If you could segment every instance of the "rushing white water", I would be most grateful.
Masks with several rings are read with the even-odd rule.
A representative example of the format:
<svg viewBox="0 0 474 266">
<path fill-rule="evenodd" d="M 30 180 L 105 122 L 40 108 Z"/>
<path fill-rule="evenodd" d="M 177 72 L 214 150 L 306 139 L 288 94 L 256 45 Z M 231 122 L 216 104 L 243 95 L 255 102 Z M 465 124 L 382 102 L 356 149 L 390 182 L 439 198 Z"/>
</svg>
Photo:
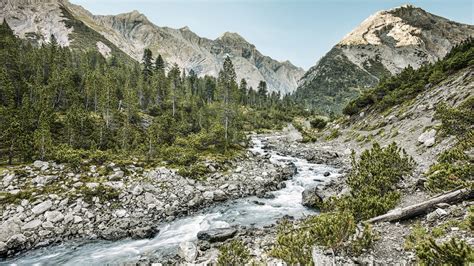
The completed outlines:
<svg viewBox="0 0 474 266">
<path fill-rule="evenodd" d="M 267 151 L 263 149 L 264 145 L 261 138 L 253 138 L 253 146 L 250 150 L 255 153 L 261 154 L 270 153 L 270 159 L 274 164 L 292 162 L 296 165 L 298 172 L 292 180 L 286 181 L 286 187 L 278 191 L 271 192 L 276 196 L 272 199 L 262 199 L 255 197 L 249 197 L 227 202 L 208 209 L 199 214 L 183 218 L 160 226 L 160 232 L 155 238 L 143 240 L 127 240 L 111 242 L 105 241 L 98 241 L 82 243 L 70 243 L 34 250 L 12 259 L 0 263 L 8 265 L 93 265 L 114 264 L 130 262 L 135 262 L 141 257 L 146 257 L 148 253 L 154 257 L 161 257 L 176 254 L 179 243 L 186 241 L 195 241 L 199 231 L 217 228 L 223 228 L 235 225 L 259 227 L 274 223 L 285 215 L 289 215 L 298 218 L 315 212 L 302 206 L 302 193 L 304 189 L 318 184 L 328 179 L 323 176 L 323 172 L 330 172 L 332 177 L 339 175 L 336 169 L 329 166 L 309 163 L 303 159 L 279 155 L 274 151 Z"/>
</svg>

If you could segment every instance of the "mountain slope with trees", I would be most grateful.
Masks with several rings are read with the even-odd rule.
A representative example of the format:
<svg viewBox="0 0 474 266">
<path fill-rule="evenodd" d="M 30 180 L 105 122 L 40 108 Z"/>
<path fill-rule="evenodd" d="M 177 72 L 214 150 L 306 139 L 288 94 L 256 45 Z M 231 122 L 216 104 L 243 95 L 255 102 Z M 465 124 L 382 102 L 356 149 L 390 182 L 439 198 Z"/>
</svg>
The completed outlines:
<svg viewBox="0 0 474 266">
<path fill-rule="evenodd" d="M 345 105 L 365 90 L 374 86 L 381 80 L 394 74 L 397 74 L 410 65 L 415 70 L 427 63 L 433 63 L 442 58 L 457 44 L 474 35 L 474 26 L 457 23 L 429 13 L 420 8 L 408 5 L 386 11 L 381 11 L 369 17 L 350 33 L 327 53 L 322 59 L 303 76 L 295 93 L 295 99 L 309 107 L 317 110 L 325 114 L 335 113 L 340 114 Z"/>
</svg>

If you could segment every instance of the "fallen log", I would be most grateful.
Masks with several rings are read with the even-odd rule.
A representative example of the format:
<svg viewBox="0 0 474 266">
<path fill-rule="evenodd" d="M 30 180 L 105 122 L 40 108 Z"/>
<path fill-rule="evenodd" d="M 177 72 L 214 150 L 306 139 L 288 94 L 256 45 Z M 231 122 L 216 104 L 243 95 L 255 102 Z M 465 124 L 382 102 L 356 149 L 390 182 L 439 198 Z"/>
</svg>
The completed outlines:
<svg viewBox="0 0 474 266">
<path fill-rule="evenodd" d="M 398 221 L 407 219 L 412 218 L 425 213 L 432 209 L 436 205 L 440 203 L 448 203 L 457 202 L 465 199 L 469 199 L 474 197 L 474 190 L 467 188 L 455 190 L 438 196 L 437 196 L 426 201 L 406 207 L 394 209 L 385 214 L 370 219 L 366 222 L 372 223 L 381 222 L 387 222 Z"/>
</svg>

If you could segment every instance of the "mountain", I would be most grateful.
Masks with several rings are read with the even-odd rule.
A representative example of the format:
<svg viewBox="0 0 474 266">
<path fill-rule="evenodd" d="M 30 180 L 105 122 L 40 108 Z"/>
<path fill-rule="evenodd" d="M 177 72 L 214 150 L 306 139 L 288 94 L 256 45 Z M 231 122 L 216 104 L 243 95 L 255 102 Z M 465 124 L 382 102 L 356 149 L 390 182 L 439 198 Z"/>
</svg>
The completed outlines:
<svg viewBox="0 0 474 266">
<path fill-rule="evenodd" d="M 140 62 L 145 48 L 151 49 L 154 55 L 161 54 L 167 63 L 169 67 L 176 63 L 179 67 L 188 71 L 192 70 L 200 76 L 209 75 L 216 76 L 220 70 L 225 57 L 230 56 L 236 69 L 238 79 L 245 78 L 250 86 L 256 88 L 260 80 L 266 81 L 270 91 L 277 91 L 283 94 L 290 93 L 296 89 L 298 80 L 303 76 L 304 70 L 293 65 L 289 61 L 280 62 L 261 54 L 255 46 L 236 33 L 225 33 L 217 39 L 212 40 L 198 36 L 187 27 L 177 29 L 156 26 L 148 20 L 146 16 L 137 11 L 116 15 L 101 16 L 92 14 L 80 6 L 72 4 L 65 0 L 1 0 L 0 20 L 5 19 L 17 35 L 23 38 L 28 38 L 40 43 L 48 41 L 52 33 L 61 45 L 82 49 L 98 49 L 103 55 L 108 56 L 112 54 L 125 54 Z"/>
<path fill-rule="evenodd" d="M 300 101 L 304 102 L 307 106 L 325 113 L 340 113 L 347 102 L 356 97 L 362 90 L 375 85 L 384 77 L 399 73 L 403 69 L 409 66 L 415 69 L 427 63 L 432 63 L 444 57 L 454 45 L 474 35 L 474 26 L 457 23 L 429 13 L 420 8 L 409 5 L 385 11 L 380 11 L 369 17 L 337 44 L 311 68 L 306 72 L 300 81 L 295 96 Z"/>
</svg>

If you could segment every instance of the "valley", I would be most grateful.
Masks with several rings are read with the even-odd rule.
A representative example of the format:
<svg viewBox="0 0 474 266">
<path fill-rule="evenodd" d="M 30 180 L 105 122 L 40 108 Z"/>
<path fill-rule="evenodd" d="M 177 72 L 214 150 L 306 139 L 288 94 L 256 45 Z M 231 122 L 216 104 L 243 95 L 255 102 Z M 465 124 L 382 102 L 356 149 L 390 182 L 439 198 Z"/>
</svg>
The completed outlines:
<svg viewBox="0 0 474 266">
<path fill-rule="evenodd" d="M 468 265 L 474 263 L 474 166 L 474 26 L 455 22 L 410 5 L 380 11 L 367 18 L 334 46 L 307 72 L 287 61 L 278 61 L 264 55 L 238 33 L 226 32 L 214 40 L 198 36 L 187 27 L 177 29 L 156 25 L 138 11 L 112 15 L 96 15 L 66 0 L 0 0 L 0 265 L 216 265 Z"/>
</svg>

